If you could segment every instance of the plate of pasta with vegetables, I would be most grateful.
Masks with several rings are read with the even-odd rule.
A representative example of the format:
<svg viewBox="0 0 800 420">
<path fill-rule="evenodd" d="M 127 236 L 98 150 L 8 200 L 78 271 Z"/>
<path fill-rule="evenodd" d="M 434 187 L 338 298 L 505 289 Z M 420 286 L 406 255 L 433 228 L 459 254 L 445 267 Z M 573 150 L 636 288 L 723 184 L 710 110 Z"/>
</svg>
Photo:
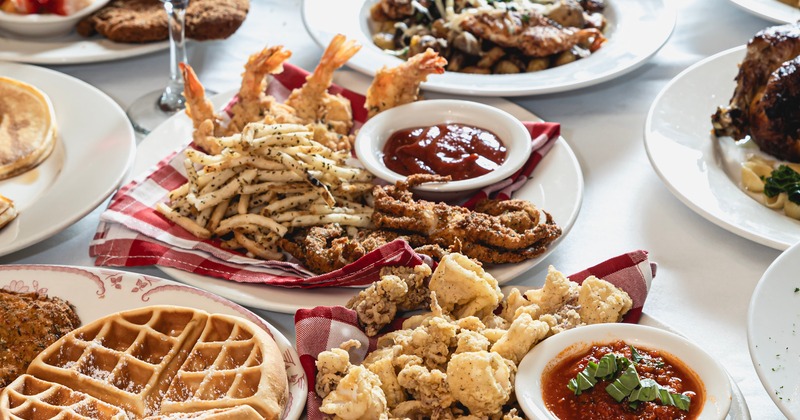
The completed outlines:
<svg viewBox="0 0 800 420">
<path fill-rule="evenodd" d="M 629 0 L 429 0 L 409 1 L 387 0 L 347 0 L 332 2 L 321 0 L 303 0 L 303 19 L 307 30 L 319 45 L 325 46 L 337 32 L 358 40 L 365 48 L 348 62 L 348 66 L 371 76 L 385 66 L 392 67 L 431 48 L 448 61 L 445 75 L 425 83 L 424 88 L 431 91 L 480 96 L 515 96 L 544 94 L 571 90 L 607 81 L 637 68 L 660 49 L 674 29 L 676 12 L 662 0 L 633 1 Z"/>
</svg>

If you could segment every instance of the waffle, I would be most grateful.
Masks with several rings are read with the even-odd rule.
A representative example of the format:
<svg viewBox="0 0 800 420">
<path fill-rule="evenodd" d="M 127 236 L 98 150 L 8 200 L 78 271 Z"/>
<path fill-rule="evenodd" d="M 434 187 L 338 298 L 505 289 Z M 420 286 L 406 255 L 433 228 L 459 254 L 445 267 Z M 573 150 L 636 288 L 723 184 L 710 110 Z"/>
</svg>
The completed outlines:
<svg viewBox="0 0 800 420">
<path fill-rule="evenodd" d="M 84 393 L 77 392 L 58 384 L 41 380 L 26 374 L 19 377 L 5 388 L 4 392 L 0 397 L 0 418 L 17 419 L 23 419 L 42 418 L 71 420 L 100 418 L 105 419 L 128 419 L 124 410 L 105 403 Z"/>
<path fill-rule="evenodd" d="M 28 375 L 62 385 L 74 391 L 86 394 L 113 406 L 123 408 L 132 419 L 160 415 L 164 418 L 188 418 L 177 414 L 206 411 L 222 418 L 246 418 L 248 411 L 220 410 L 248 404 L 262 418 L 275 419 L 280 417 L 286 400 L 288 385 L 280 351 L 270 336 L 258 326 L 245 319 L 174 306 L 152 306 L 107 316 L 77 329 L 63 337 L 37 356 L 28 368 Z M 0 404 L 7 399 L 3 393 L 0 397 Z"/>
</svg>

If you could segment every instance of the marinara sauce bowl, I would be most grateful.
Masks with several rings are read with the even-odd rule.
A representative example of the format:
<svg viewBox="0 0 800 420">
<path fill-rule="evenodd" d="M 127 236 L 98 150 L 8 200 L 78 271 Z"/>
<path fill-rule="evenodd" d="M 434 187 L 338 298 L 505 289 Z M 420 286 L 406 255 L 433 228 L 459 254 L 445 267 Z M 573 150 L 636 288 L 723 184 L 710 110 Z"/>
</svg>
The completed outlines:
<svg viewBox="0 0 800 420">
<path fill-rule="evenodd" d="M 634 324 L 616 323 L 614 324 L 598 324 L 578 327 L 552 336 L 537 344 L 520 362 L 515 382 L 516 396 L 524 413 L 530 418 L 541 419 L 558 419 L 546 405 L 544 399 L 544 384 L 543 377 L 561 362 L 588 351 L 593 346 L 622 341 L 639 349 L 657 351 L 668 359 L 676 360 L 694 374 L 705 395 L 702 407 L 696 418 L 703 420 L 712 420 L 724 419 L 729 411 L 732 397 L 730 379 L 722 365 L 695 344 L 676 334 L 657 328 Z"/>
<path fill-rule="evenodd" d="M 439 183 L 428 183 L 413 188 L 413 192 L 422 198 L 433 200 L 454 200 L 501 181 L 510 176 L 525 164 L 531 152 L 531 139 L 528 130 L 517 118 L 502 110 L 480 103 L 462 100 L 422 100 L 386 110 L 369 119 L 361 128 L 356 137 L 355 150 L 357 156 L 367 170 L 379 178 L 390 183 L 405 179 L 407 176 L 390 170 L 383 161 L 384 148 L 391 135 L 399 130 L 443 124 L 456 123 L 477 127 L 494 133 L 506 148 L 506 159 L 493 171 L 473 178 Z"/>
</svg>

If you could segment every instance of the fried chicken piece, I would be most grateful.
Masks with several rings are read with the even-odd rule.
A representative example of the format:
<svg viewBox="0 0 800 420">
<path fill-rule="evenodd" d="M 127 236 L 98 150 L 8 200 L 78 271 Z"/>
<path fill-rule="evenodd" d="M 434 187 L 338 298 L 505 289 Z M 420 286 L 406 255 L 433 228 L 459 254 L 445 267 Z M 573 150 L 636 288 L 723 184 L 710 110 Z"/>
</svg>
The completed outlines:
<svg viewBox="0 0 800 420">
<path fill-rule="evenodd" d="M 431 273 L 430 267 L 425 264 L 421 264 L 414 267 L 387 267 L 381 270 L 381 279 L 360 292 L 349 301 L 345 306 L 356 311 L 359 321 L 363 325 L 368 336 L 375 336 L 384 327 L 393 321 L 398 311 L 408 311 L 418 309 L 426 302 L 428 291 L 424 284 L 425 280 Z"/>
<path fill-rule="evenodd" d="M 800 124 L 798 124 L 798 102 L 800 98 L 800 72 L 796 71 L 800 63 L 800 23 L 789 24 L 770 27 L 758 32 L 748 43 L 746 56 L 740 65 L 736 80 L 737 84 L 728 106 L 719 107 L 712 119 L 715 135 L 720 136 L 729 136 L 738 141 L 751 134 L 753 140 L 764 152 L 772 155 L 779 159 L 800 163 Z"/>
<path fill-rule="evenodd" d="M 81 322 L 72 305 L 68 302 L 57 297 L 50 297 L 34 293 L 18 293 L 0 289 L 0 388 L 4 387 L 26 371 L 28 365 L 40 352 L 65 334 L 80 326 Z"/>
<path fill-rule="evenodd" d="M 450 254 L 441 260 L 432 277 L 429 284 L 430 290 L 436 293 L 438 301 L 444 312 L 453 314 L 456 319 L 471 316 L 484 317 L 493 311 L 497 307 L 503 296 L 496 280 L 482 269 L 483 268 L 472 260 L 460 254 Z"/>
<path fill-rule="evenodd" d="M 487 338 L 478 332 L 467 330 L 461 330 L 457 336 L 458 343 L 454 354 L 469 352 L 484 351 L 488 351 L 491 344 Z"/>
<path fill-rule="evenodd" d="M 453 397 L 459 402 L 468 408 L 471 415 L 476 416 L 484 416 L 501 412 L 502 407 L 509 401 L 513 388 L 513 371 L 516 370 L 516 366 L 506 361 L 497 353 L 485 351 L 477 351 L 454 354 L 447 367 L 447 383 Z"/>
</svg>

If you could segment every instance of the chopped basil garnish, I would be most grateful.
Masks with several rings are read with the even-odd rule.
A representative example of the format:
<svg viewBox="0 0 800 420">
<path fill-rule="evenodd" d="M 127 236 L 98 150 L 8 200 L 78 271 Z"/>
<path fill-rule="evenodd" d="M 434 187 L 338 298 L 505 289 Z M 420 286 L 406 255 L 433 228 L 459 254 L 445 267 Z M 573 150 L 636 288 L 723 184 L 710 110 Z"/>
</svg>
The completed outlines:
<svg viewBox="0 0 800 420">
<path fill-rule="evenodd" d="M 769 197 L 774 197 L 782 192 L 786 192 L 789 200 L 800 205 L 800 174 L 786 165 L 781 165 L 773 171 L 771 175 L 765 179 L 764 194 Z"/>
<path fill-rule="evenodd" d="M 634 347 L 630 346 L 633 362 L 626 357 L 610 353 L 606 354 L 597 362 L 590 361 L 585 369 L 568 382 L 567 386 L 575 395 L 579 395 L 584 391 L 591 389 L 601 380 L 614 380 L 604 389 L 616 402 L 621 402 L 627 398 L 628 403 L 633 409 L 637 408 L 640 402 L 646 402 L 658 400 L 662 405 L 675 407 L 688 412 L 690 404 L 690 398 L 685 395 L 672 392 L 667 388 L 662 386 L 652 379 L 646 378 L 641 380 L 636 369 L 636 363 L 646 359 Z"/>
</svg>

